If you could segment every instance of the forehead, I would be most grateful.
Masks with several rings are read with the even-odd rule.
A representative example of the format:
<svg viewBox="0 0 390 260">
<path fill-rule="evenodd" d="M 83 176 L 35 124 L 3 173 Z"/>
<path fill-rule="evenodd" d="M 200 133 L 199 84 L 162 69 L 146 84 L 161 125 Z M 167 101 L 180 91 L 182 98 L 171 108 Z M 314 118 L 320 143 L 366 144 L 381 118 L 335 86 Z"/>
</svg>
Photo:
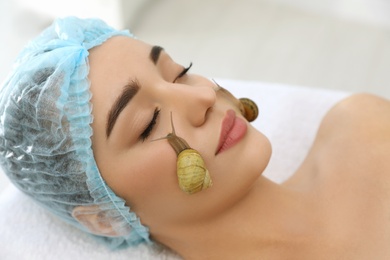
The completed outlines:
<svg viewBox="0 0 390 260">
<path fill-rule="evenodd" d="M 91 83 L 90 89 L 93 95 L 98 96 L 102 95 L 106 97 L 112 95 L 116 97 L 121 89 L 131 80 L 145 73 L 145 71 L 152 62 L 149 57 L 151 46 L 141 41 L 131 38 L 122 36 L 118 36 L 110 39 L 101 45 L 90 50 L 89 61 L 89 66 L 90 68 L 88 77 Z"/>
<path fill-rule="evenodd" d="M 119 60 L 125 60 L 129 62 L 132 60 L 146 59 L 151 48 L 151 46 L 139 40 L 128 37 L 122 36 L 116 36 L 109 39 L 101 45 L 95 47 L 89 50 L 89 62 L 91 70 L 92 71 L 100 67 L 104 67 L 105 63 L 115 62 Z M 131 60 L 128 59 L 131 58 Z"/>
</svg>

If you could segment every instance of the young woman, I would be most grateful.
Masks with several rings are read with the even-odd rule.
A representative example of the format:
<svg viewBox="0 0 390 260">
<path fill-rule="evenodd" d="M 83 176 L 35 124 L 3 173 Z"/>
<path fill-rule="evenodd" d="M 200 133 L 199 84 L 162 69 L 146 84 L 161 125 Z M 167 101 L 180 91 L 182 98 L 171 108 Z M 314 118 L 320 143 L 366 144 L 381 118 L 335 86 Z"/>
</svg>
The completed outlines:
<svg viewBox="0 0 390 260">
<path fill-rule="evenodd" d="M 390 161 L 390 101 L 365 94 L 355 95 L 340 102 L 328 112 L 321 125 L 314 143 L 304 162 L 292 177 L 280 186 L 261 176 L 271 156 L 271 146 L 267 138 L 248 123 L 234 100 L 210 80 L 190 73 L 189 68 L 176 63 L 161 47 L 150 45 L 133 38 L 126 32 L 117 32 L 99 21 L 67 18 L 57 22 L 23 52 L 20 64 L 1 91 L 1 136 L 0 149 L 2 167 L 18 187 L 67 221 L 102 238 L 114 247 L 123 246 L 154 240 L 165 245 L 188 259 L 388 259 L 390 255 Z M 203 159 L 212 183 L 196 193 L 189 195 L 179 187 L 176 164 L 178 156 L 166 136 L 178 135 L 200 154 Z"/>
</svg>

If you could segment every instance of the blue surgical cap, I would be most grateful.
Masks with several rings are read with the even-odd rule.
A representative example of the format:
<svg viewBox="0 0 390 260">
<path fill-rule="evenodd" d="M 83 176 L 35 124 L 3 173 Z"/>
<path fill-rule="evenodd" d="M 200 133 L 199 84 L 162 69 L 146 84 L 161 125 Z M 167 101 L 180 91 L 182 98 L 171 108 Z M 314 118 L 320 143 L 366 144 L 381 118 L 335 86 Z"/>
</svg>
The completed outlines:
<svg viewBox="0 0 390 260">
<path fill-rule="evenodd" d="M 14 69 L 0 90 L 0 164 L 14 185 L 62 219 L 85 231 L 91 232 L 72 215 L 76 206 L 85 206 L 86 210 L 77 213 L 79 219 L 90 216 L 95 216 L 102 227 L 109 227 L 107 233 L 101 232 L 96 236 L 113 248 L 124 247 L 144 242 L 151 243 L 148 230 L 126 204 L 123 199 L 115 195 L 102 178 L 93 155 L 91 137 L 93 133 L 91 128 L 92 118 L 91 94 L 89 89 L 90 83 L 88 79 L 89 68 L 88 63 L 88 50 L 103 43 L 111 37 L 118 35 L 133 37 L 129 31 L 117 31 L 99 19 L 79 19 L 75 17 L 69 17 L 62 19 L 58 19 L 25 47 L 16 60 Z"/>
</svg>

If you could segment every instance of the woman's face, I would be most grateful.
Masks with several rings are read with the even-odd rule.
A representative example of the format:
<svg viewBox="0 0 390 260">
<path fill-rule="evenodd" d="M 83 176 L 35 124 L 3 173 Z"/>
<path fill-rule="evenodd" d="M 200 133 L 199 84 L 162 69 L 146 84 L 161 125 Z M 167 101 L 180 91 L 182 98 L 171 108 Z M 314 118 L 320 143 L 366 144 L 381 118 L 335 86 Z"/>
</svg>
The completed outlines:
<svg viewBox="0 0 390 260">
<path fill-rule="evenodd" d="M 121 36 L 112 38 L 90 51 L 90 75 L 94 121 L 92 125 L 94 133 L 92 138 L 94 154 L 102 177 L 118 196 L 124 198 L 141 219 L 142 223 L 149 226 L 152 234 L 157 233 L 173 224 L 189 225 L 195 221 L 201 221 L 220 214 L 245 197 L 268 163 L 271 151 L 268 139 L 246 122 L 236 132 L 238 138 L 224 149 L 218 151 L 224 119 L 234 111 L 237 117 L 243 119 L 238 109 L 228 100 L 216 93 L 214 83 L 203 77 L 187 73 L 185 67 L 174 62 L 165 51 L 131 38 Z M 213 183 L 212 187 L 192 195 L 187 194 L 180 190 L 176 174 L 176 154 L 166 139 L 154 141 L 172 132 L 171 121 L 171 113 L 177 135 L 185 139 L 190 146 L 201 154 L 210 173 Z"/>
</svg>

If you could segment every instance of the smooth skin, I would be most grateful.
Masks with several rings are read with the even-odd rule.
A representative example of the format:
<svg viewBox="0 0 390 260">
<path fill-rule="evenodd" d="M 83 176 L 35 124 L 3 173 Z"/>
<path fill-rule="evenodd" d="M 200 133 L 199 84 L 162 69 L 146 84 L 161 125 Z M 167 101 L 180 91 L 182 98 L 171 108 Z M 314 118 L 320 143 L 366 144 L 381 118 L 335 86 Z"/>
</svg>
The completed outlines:
<svg viewBox="0 0 390 260">
<path fill-rule="evenodd" d="M 232 109 L 241 117 L 238 109 L 215 91 L 215 84 L 206 78 L 188 73 L 181 75 L 184 67 L 174 62 L 164 50 L 160 53 L 157 60 L 151 59 L 152 46 L 138 40 L 119 36 L 111 39 L 90 51 L 90 75 L 94 121 L 93 150 L 100 172 L 109 186 L 126 201 L 150 230 L 152 238 L 177 252 L 186 259 L 390 259 L 390 101 L 365 94 L 355 95 L 341 102 L 331 109 L 322 122 L 316 139 L 306 159 L 294 175 L 283 184 L 275 184 L 261 175 L 268 163 L 271 155 L 271 146 L 267 138 L 249 124 L 245 137 L 228 150 L 216 154 L 222 122 L 228 110 Z M 211 188 L 189 196 L 178 188 L 176 173 L 176 154 L 166 140 L 152 141 L 171 133 L 170 116 L 172 112 L 176 133 L 184 139 L 203 156 L 214 184 Z M 107 121 L 126 85 L 137 86 L 138 92 L 120 111 L 109 135 L 107 135 Z"/>
</svg>

